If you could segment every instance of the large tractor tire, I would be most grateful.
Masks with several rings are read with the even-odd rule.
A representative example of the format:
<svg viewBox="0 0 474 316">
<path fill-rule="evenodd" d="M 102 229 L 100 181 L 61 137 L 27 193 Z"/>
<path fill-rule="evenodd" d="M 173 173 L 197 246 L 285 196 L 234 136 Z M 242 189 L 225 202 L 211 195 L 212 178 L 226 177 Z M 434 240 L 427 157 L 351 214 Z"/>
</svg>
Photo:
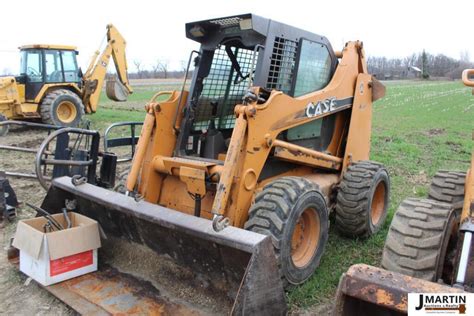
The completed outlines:
<svg viewBox="0 0 474 316">
<path fill-rule="evenodd" d="M 387 216 L 388 204 L 389 206 L 390 183 L 388 173 L 381 163 L 369 161 L 360 161 L 349 166 L 340 184 L 337 196 L 336 209 L 336 225 L 340 233 L 349 237 L 367 237 L 375 233 L 382 227 Z"/>
<path fill-rule="evenodd" d="M 47 94 L 40 106 L 40 113 L 43 123 L 57 126 L 72 127 L 76 127 L 79 125 L 84 114 L 84 106 L 80 98 L 74 93 L 65 89 L 58 89 Z"/>
<path fill-rule="evenodd" d="M 285 286 L 292 284 L 301 284 L 311 276 L 319 265 L 328 237 L 328 231 L 329 227 L 327 206 L 323 195 L 317 185 L 304 178 L 296 177 L 284 177 L 266 185 L 256 197 L 255 202 L 249 210 L 249 218 L 245 225 L 245 229 L 266 235 L 271 236 L 276 255 L 281 277 Z"/>
<path fill-rule="evenodd" d="M 0 137 L 3 136 L 7 135 L 7 134 L 9 130 L 9 126 L 7 125 L 2 125 L 4 126 L 0 126 Z M 7 117 L 2 114 L 0 114 L 0 122 L 3 122 L 8 120 Z"/>
<path fill-rule="evenodd" d="M 463 206 L 465 186 L 466 172 L 448 171 L 441 170 L 437 172 L 432 180 L 429 191 L 429 198 L 442 202 L 446 203 L 451 204 L 456 211 L 460 212 Z"/>
<path fill-rule="evenodd" d="M 452 258 L 446 254 L 456 247 L 458 219 L 452 205 L 429 199 L 421 199 L 409 198 L 402 202 L 393 218 L 386 240 L 382 258 L 382 267 L 388 270 L 423 279 L 436 282 L 440 279 L 449 282 L 453 272 Z"/>
</svg>

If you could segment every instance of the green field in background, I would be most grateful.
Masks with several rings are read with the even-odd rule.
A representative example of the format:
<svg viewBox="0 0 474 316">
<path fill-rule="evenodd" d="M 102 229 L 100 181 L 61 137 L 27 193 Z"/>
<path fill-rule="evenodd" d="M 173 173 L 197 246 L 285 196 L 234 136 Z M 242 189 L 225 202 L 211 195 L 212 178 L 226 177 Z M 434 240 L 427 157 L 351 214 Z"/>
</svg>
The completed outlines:
<svg viewBox="0 0 474 316">
<path fill-rule="evenodd" d="M 317 271 L 307 283 L 292 290 L 287 294 L 292 307 L 303 307 L 326 302 L 334 296 L 338 281 L 342 273 L 351 265 L 357 263 L 365 263 L 373 265 L 379 265 L 383 246 L 388 227 L 397 206 L 406 197 L 415 196 L 422 197 L 426 196 L 431 178 L 438 169 L 466 170 L 469 164 L 472 147 L 472 131 L 474 127 L 474 97 L 469 89 L 463 86 L 461 82 L 413 82 L 386 82 L 387 91 L 386 97 L 374 103 L 374 112 L 371 159 L 384 163 L 388 170 L 391 178 L 391 204 L 388 219 L 383 229 L 376 235 L 364 240 L 354 240 L 341 237 L 336 232 L 332 218 L 331 221 L 330 236 L 325 254 Z M 113 103 L 104 101 L 105 106 L 90 118 L 96 128 L 102 129 L 110 123 L 123 120 L 143 120 L 144 115 L 143 105 L 159 90 L 180 89 L 179 85 L 138 86 L 129 101 L 135 103 L 134 110 L 127 109 L 126 105 L 117 106 Z"/>
</svg>

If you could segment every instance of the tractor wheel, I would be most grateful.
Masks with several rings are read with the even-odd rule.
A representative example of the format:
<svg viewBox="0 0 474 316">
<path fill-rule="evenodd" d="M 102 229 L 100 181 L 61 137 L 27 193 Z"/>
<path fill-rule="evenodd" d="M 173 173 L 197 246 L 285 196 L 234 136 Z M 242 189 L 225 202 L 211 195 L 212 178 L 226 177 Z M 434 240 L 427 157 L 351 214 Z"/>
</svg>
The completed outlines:
<svg viewBox="0 0 474 316">
<path fill-rule="evenodd" d="M 4 126 L 0 126 L 0 136 L 4 136 L 7 135 L 7 134 L 9 130 L 9 126 L 7 125 L 2 125 Z M 2 114 L 0 114 L 0 122 L 3 122 L 9 120 Z"/>
<path fill-rule="evenodd" d="M 336 209 L 336 224 L 338 229 L 343 235 L 351 237 L 367 237 L 377 232 L 382 226 L 387 216 L 387 212 L 389 203 L 390 183 L 388 173 L 382 164 L 370 161 L 360 161 L 349 166 L 341 181 L 337 195 Z"/>
<path fill-rule="evenodd" d="M 429 198 L 442 202 L 446 203 L 451 204 L 456 211 L 460 211 L 463 208 L 466 173 L 467 172 L 445 171 L 443 170 L 436 173 L 431 183 L 429 191 Z"/>
<path fill-rule="evenodd" d="M 80 98 L 74 93 L 68 90 L 63 89 L 59 89 L 48 93 L 41 103 L 40 110 L 40 114 L 43 122 L 52 125 L 70 127 L 77 127 L 81 121 L 84 111 L 84 107 Z"/>
<path fill-rule="evenodd" d="M 430 199 L 421 199 L 409 198 L 402 202 L 393 218 L 386 240 L 382 258 L 382 267 L 389 270 L 422 279 L 436 282 L 441 278 L 448 283 L 453 274 L 453 258 L 446 255 L 456 248 L 457 238 L 457 227 L 460 223 L 451 205 Z"/>
<path fill-rule="evenodd" d="M 296 177 L 284 177 L 267 184 L 256 197 L 255 202 L 249 210 L 249 218 L 245 225 L 245 229 L 266 235 L 271 236 L 276 255 L 281 277 L 285 285 L 292 284 L 301 284 L 311 276 L 319 265 L 328 237 L 328 211 L 324 197 L 317 185 L 304 178 Z"/>
</svg>

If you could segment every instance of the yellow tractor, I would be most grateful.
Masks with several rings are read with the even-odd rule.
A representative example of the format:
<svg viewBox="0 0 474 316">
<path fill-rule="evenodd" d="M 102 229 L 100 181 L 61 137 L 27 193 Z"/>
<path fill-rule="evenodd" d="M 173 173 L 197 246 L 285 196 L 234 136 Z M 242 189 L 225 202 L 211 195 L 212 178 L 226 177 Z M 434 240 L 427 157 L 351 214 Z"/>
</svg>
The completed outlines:
<svg viewBox="0 0 474 316">
<path fill-rule="evenodd" d="M 422 293 L 458 294 L 465 291 L 474 292 L 474 254 L 472 250 L 474 229 L 474 150 L 468 172 L 440 171 L 436 173 L 430 186 L 428 198 L 408 198 L 401 203 L 394 215 L 385 243 L 381 264 L 386 270 L 361 264 L 352 266 L 342 277 L 339 286 L 334 315 L 409 315 L 408 293 L 416 293 L 419 298 Z M 441 305 L 432 307 L 426 306 L 416 298 L 416 305 L 420 312 L 427 312 L 431 307 L 434 314 L 443 310 L 463 314 L 467 308 L 472 311 L 472 307 L 461 304 Z M 474 87 L 474 82 L 468 77 L 474 74 L 474 68 L 463 71 L 462 79 L 466 86 Z"/>
<path fill-rule="evenodd" d="M 62 177 L 54 180 L 41 207 L 51 213 L 60 212 L 67 200 L 75 200 L 74 210 L 97 220 L 107 238 L 101 251 L 103 260 L 128 275 L 113 273 L 104 269 L 96 273 L 46 288 L 79 312 L 150 313 L 143 292 L 166 313 L 191 312 L 274 315 L 284 315 L 286 311 L 284 287 L 304 283 L 318 267 L 328 239 L 330 213 L 335 213 L 335 223 L 340 232 L 350 237 L 366 237 L 378 231 L 386 219 L 390 187 L 389 176 L 382 164 L 369 160 L 373 102 L 384 95 L 384 86 L 368 73 L 362 41 L 348 42 L 341 51 L 335 51 L 325 37 L 252 14 L 186 23 L 186 36 L 202 45 L 200 50 L 191 52 L 187 68 L 194 58 L 195 67 L 189 91 L 160 92 L 146 105 L 146 116 L 123 194 L 106 190 L 76 178 Z M 126 294 L 132 298 L 129 305 L 111 305 L 107 303 Z M 78 306 L 70 298 L 79 297 L 89 304 Z M 150 282 L 129 281 L 130 275 Z M 94 284 L 100 285 L 102 296 L 93 290 Z M 191 286 L 183 290 L 180 286 L 187 281 Z M 194 300 L 190 292 L 205 298 Z M 161 294 L 156 297 L 152 288 L 158 289 Z"/>
<path fill-rule="evenodd" d="M 0 122 L 10 119 L 21 120 L 38 119 L 47 124 L 58 126 L 70 126 L 74 127 L 78 125 L 84 113 L 96 113 L 99 98 L 106 75 L 107 66 L 112 55 L 119 80 L 111 80 L 107 82 L 107 96 L 116 101 L 126 101 L 128 94 L 133 92 L 128 79 L 125 52 L 126 42 L 116 28 L 112 25 L 107 25 L 107 44 L 102 53 L 97 51 L 92 59 L 87 71 L 83 74 L 78 66 L 76 58 L 78 52 L 74 46 L 50 45 L 28 45 L 20 47 L 21 58 L 20 75 L 16 77 L 0 77 Z M 2 132 L 6 133 L 7 129 L 3 125 Z"/>
</svg>

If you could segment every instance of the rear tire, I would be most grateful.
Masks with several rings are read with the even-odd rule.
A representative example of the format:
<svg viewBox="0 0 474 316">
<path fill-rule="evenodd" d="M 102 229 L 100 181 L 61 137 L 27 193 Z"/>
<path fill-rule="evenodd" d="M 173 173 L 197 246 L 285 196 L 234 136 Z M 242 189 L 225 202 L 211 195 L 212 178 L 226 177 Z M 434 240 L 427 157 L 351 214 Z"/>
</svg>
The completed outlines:
<svg viewBox="0 0 474 316">
<path fill-rule="evenodd" d="M 385 243 L 382 259 L 382 267 L 391 271 L 430 281 L 437 281 L 441 278 L 448 283 L 452 275 L 450 264 L 446 260 L 446 254 L 450 243 L 457 235 L 458 220 L 451 205 L 430 199 L 419 199 L 409 198 L 402 202 L 394 216 Z"/>
<path fill-rule="evenodd" d="M 6 136 L 9 130 L 9 126 L 7 125 L 2 125 L 4 126 L 0 126 L 0 137 L 2 136 Z M 3 122 L 8 120 L 7 117 L 2 114 L 0 114 L 0 122 Z"/>
<path fill-rule="evenodd" d="M 388 204 L 389 206 L 390 182 L 388 174 L 382 164 L 370 161 L 360 161 L 349 166 L 340 184 L 337 196 L 336 209 L 336 226 L 341 234 L 350 237 L 367 237 L 377 232 L 383 225 L 387 216 Z"/>
<path fill-rule="evenodd" d="M 301 284 L 311 276 L 319 265 L 328 237 L 328 212 L 325 200 L 317 185 L 304 178 L 296 177 L 282 177 L 265 186 L 257 196 L 249 211 L 249 218 L 245 225 L 245 229 L 266 235 L 271 236 L 276 255 L 281 277 L 285 285 L 292 284 Z"/>
<path fill-rule="evenodd" d="M 40 114 L 43 122 L 51 125 L 69 127 L 76 127 L 79 125 L 84 114 L 84 106 L 80 98 L 74 93 L 65 89 L 59 89 L 48 93 L 41 103 L 40 110 Z"/>
<path fill-rule="evenodd" d="M 429 198 L 435 200 L 446 203 L 451 204 L 456 211 L 460 211 L 463 207 L 465 188 L 466 172 L 448 171 L 441 170 L 436 173 L 432 180 L 429 191 Z"/>
</svg>

